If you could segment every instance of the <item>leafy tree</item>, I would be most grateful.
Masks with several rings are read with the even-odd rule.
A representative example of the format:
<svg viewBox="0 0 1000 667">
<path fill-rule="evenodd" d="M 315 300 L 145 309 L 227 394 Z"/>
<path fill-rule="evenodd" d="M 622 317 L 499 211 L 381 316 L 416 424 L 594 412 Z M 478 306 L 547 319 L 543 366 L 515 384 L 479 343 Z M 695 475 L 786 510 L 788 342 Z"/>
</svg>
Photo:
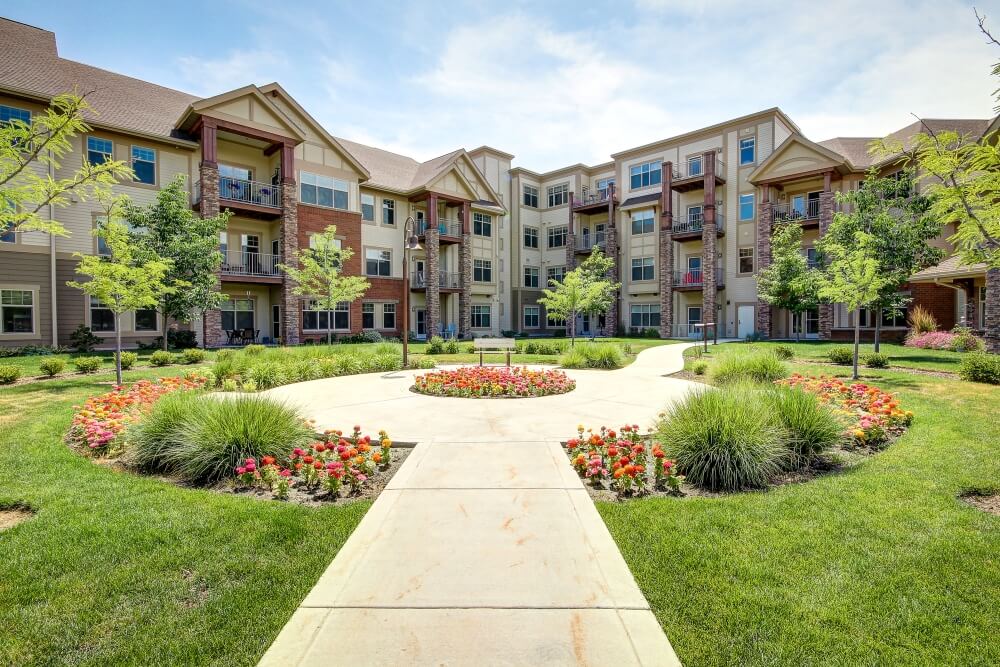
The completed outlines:
<svg viewBox="0 0 1000 667">
<path fill-rule="evenodd" d="M 51 207 L 64 207 L 69 204 L 71 194 L 83 201 L 110 193 L 110 187 L 120 180 L 133 178 L 132 169 L 124 161 L 108 160 L 93 165 L 84 157 L 81 165 L 70 177 L 56 178 L 53 173 L 60 168 L 62 159 L 72 151 L 72 139 L 79 134 L 90 131 L 83 115 L 91 109 L 83 96 L 72 94 L 56 95 L 45 112 L 32 115 L 30 124 L 15 120 L 0 125 L 0 201 L 9 204 L 0 208 L 0 230 L 19 232 L 37 231 L 64 236 L 69 234 L 62 225 L 50 216 Z"/>
<path fill-rule="evenodd" d="M 104 240 L 110 252 L 108 256 L 74 254 L 80 261 L 75 272 L 90 279 L 85 282 L 68 281 L 67 285 L 81 290 L 85 293 L 100 300 L 115 315 L 115 348 L 116 382 L 122 384 L 121 347 L 121 315 L 128 311 L 155 307 L 164 292 L 174 289 L 164 283 L 164 279 L 170 267 L 169 262 L 145 252 L 136 252 L 131 236 L 126 226 L 120 222 L 120 212 L 125 203 L 124 198 L 116 198 L 106 205 L 107 221 L 96 230 L 95 234 Z"/>
<path fill-rule="evenodd" d="M 539 303 L 545 306 L 548 315 L 564 319 L 569 322 L 571 346 L 575 346 L 576 318 L 577 314 L 599 314 L 607 312 L 620 285 L 609 280 L 607 275 L 613 266 L 613 260 L 603 256 L 599 249 L 595 249 L 592 254 L 578 267 L 566 273 L 562 281 L 553 279 L 549 281 L 551 288 L 543 289 L 543 296 L 538 299 Z"/>
<path fill-rule="evenodd" d="M 850 247 L 859 232 L 865 232 L 871 236 L 871 256 L 878 262 L 878 271 L 886 280 L 878 298 L 872 305 L 876 317 L 875 336 L 875 352 L 879 351 L 882 312 L 900 310 L 909 299 L 900 294 L 900 290 L 913 274 L 943 260 L 944 252 L 928 243 L 940 234 L 940 224 L 930 212 L 931 203 L 926 197 L 912 194 L 914 190 L 913 173 L 905 168 L 900 174 L 879 178 L 876 170 L 869 171 L 859 189 L 838 194 L 838 201 L 849 210 L 850 214 L 837 213 L 839 223 L 831 227 L 828 233 L 839 245 Z"/>
<path fill-rule="evenodd" d="M 793 323 L 797 318 L 796 339 L 800 338 L 806 312 L 817 307 L 819 302 L 819 271 L 808 266 L 807 257 L 801 252 L 802 226 L 795 222 L 780 224 L 772 236 L 772 263 L 759 272 L 756 279 L 758 295 L 762 301 L 770 305 L 787 310 L 793 314 Z"/>
<path fill-rule="evenodd" d="M 370 283 L 363 277 L 342 275 L 342 268 L 354 252 L 349 248 L 341 248 L 336 237 L 336 226 L 330 225 L 323 232 L 312 237 L 312 247 L 298 250 L 295 254 L 295 260 L 298 266 L 279 264 L 279 268 L 287 273 L 295 283 L 293 290 L 294 294 L 312 299 L 311 309 L 315 311 L 334 311 L 338 303 L 355 301 L 369 289 Z M 327 344 L 331 342 L 331 326 L 327 332 Z"/>
<path fill-rule="evenodd" d="M 854 312 L 854 333 L 853 378 L 857 380 L 860 338 L 860 311 L 875 304 L 881 297 L 886 285 L 891 279 L 880 273 L 879 261 L 875 257 L 875 243 L 872 235 L 861 230 L 853 236 L 851 245 L 844 245 L 839 242 L 835 227 L 848 224 L 840 213 L 831 225 L 832 233 L 820 240 L 824 256 L 830 260 L 824 271 L 819 274 L 818 296 L 834 303 L 843 303 Z"/>
<path fill-rule="evenodd" d="M 219 307 L 228 297 L 220 291 L 216 274 L 223 260 L 219 247 L 219 233 L 225 230 L 230 215 L 228 211 L 210 218 L 202 218 L 191 209 L 185 187 L 185 176 L 179 175 L 158 192 L 156 202 L 144 207 L 130 206 L 125 211 L 125 218 L 138 233 L 137 240 L 149 252 L 171 263 L 163 282 L 174 289 L 163 293 L 157 307 L 163 318 L 163 350 L 168 348 L 168 318 L 189 323 L 196 315 Z"/>
</svg>

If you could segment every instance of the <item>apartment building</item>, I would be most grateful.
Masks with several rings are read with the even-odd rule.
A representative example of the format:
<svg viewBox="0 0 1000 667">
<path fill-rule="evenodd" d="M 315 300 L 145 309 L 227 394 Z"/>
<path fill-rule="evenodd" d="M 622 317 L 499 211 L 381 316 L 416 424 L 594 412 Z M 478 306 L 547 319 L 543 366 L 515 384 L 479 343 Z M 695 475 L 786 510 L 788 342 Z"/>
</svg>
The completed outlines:
<svg viewBox="0 0 1000 667">
<path fill-rule="evenodd" d="M 578 164 L 544 173 L 512 166 L 513 155 L 488 146 L 457 150 L 424 162 L 334 136 L 277 84 L 245 86 L 204 99 L 58 57 L 54 33 L 6 20 L 0 24 L 0 121 L 31 118 L 58 92 L 89 91 L 93 131 L 77 138 L 73 153 L 54 176 L 70 174 L 82 160 L 127 159 L 136 171 L 136 181 L 115 186 L 139 203 L 151 202 L 159 188 L 180 173 L 188 179 L 192 206 L 206 216 L 227 208 L 233 214 L 219 244 L 225 258 L 218 278 L 229 301 L 191 325 L 208 345 L 225 345 L 233 331 L 251 329 L 265 342 L 294 343 L 372 329 L 391 336 L 402 335 L 404 272 L 409 280 L 409 331 L 421 338 L 438 332 L 465 337 L 512 331 L 543 335 L 565 330 L 566 323 L 550 317 L 538 301 L 542 289 L 599 248 L 614 261 L 613 275 L 623 286 L 607 316 L 578 318 L 576 331 L 594 334 L 655 331 L 661 336 L 696 336 L 701 323 L 714 322 L 723 336 L 795 336 L 790 315 L 757 302 L 754 274 L 770 261 L 770 230 L 776 221 L 795 220 L 804 226 L 803 252 L 807 255 L 833 218 L 836 192 L 856 187 L 872 163 L 866 147 L 872 138 L 840 138 L 814 143 L 777 107 L 611 155 L 608 162 L 592 166 Z M 95 203 L 77 201 L 52 213 L 71 233 L 65 238 L 29 233 L 0 235 L 0 345 L 67 344 L 69 333 L 83 322 L 100 336 L 113 337 L 114 320 L 104 308 L 64 283 L 74 278 L 74 252 L 102 253 L 91 232 L 101 216 Z M 355 251 L 344 270 L 367 277 L 372 286 L 361 300 L 329 312 L 314 312 L 278 268 L 330 224 L 336 225 L 341 244 Z M 954 258 L 917 276 L 907 289 L 916 301 L 931 307 L 944 327 L 961 321 L 996 332 L 1000 322 L 989 318 L 984 267 L 963 267 Z M 803 336 L 821 338 L 847 337 L 854 316 L 840 307 L 824 306 L 805 317 Z M 128 344 L 156 338 L 163 327 L 154 310 L 126 316 L 122 333 Z M 979 136 L 995 127 L 987 119 L 930 122 Z M 403 264 L 404 223 L 411 217 L 421 246 Z M 905 331 L 905 317 L 885 316 L 883 330 L 889 338 Z M 898 156 L 876 164 L 884 174 L 900 169 Z M 912 125 L 895 133 L 903 140 L 920 130 Z M 872 329 L 875 315 L 862 312 L 862 327 Z"/>
</svg>

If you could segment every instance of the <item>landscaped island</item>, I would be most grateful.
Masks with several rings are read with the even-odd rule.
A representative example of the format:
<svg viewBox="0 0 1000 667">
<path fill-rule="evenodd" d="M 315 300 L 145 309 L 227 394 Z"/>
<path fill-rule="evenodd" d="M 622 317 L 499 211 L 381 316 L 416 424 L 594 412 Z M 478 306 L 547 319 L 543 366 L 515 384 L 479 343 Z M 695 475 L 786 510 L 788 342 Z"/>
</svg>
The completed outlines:
<svg viewBox="0 0 1000 667">
<path fill-rule="evenodd" d="M 412 388 L 414 392 L 436 396 L 471 398 L 518 398 L 537 397 L 565 393 L 575 388 L 575 382 L 562 371 L 554 370 L 532 370 L 525 367 L 463 367 L 458 369 L 434 371 L 417 377 Z"/>
</svg>

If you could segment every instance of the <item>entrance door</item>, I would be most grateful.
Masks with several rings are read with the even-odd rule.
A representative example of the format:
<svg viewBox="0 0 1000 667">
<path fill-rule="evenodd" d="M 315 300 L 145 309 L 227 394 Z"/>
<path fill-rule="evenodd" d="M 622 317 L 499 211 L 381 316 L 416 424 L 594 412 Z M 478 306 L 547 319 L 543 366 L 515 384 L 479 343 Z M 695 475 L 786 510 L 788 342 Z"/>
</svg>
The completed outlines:
<svg viewBox="0 0 1000 667">
<path fill-rule="evenodd" d="M 741 305 L 737 307 L 737 335 L 740 339 L 744 339 L 755 331 L 755 306 L 751 305 Z"/>
<path fill-rule="evenodd" d="M 790 314 L 793 326 L 792 327 L 793 335 L 797 335 L 801 334 L 803 338 L 818 338 L 819 334 L 819 322 L 818 309 L 812 309 L 803 314 L 798 315 Z M 802 327 L 804 321 L 804 331 Z"/>
<path fill-rule="evenodd" d="M 281 335 L 281 325 L 280 306 L 276 304 L 272 306 L 272 340 L 277 341 Z"/>
<path fill-rule="evenodd" d="M 426 277 L 425 268 L 425 260 L 421 259 L 417 259 L 414 264 L 415 267 L 414 272 L 414 284 L 418 287 L 426 287 L 425 275 Z"/>
<path fill-rule="evenodd" d="M 417 336 L 422 336 L 426 337 L 427 330 L 426 329 L 426 310 L 422 309 L 418 309 L 416 312 L 416 332 Z"/>
<path fill-rule="evenodd" d="M 260 272 L 260 237 L 256 235 L 244 234 L 241 237 L 242 264 L 245 271 L 252 274 L 256 274 Z"/>
<path fill-rule="evenodd" d="M 701 329 L 694 325 L 702 323 L 702 308 L 699 306 L 689 306 L 687 309 L 687 335 L 691 337 L 701 337 Z"/>
</svg>

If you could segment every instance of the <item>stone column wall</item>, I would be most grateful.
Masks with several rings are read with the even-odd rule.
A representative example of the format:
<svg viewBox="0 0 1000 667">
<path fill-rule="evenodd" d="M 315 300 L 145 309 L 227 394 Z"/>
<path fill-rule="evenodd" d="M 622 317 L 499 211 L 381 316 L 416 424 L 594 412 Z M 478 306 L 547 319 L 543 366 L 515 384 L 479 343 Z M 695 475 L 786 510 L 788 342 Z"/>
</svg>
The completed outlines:
<svg viewBox="0 0 1000 667">
<path fill-rule="evenodd" d="M 765 196 L 758 209 L 757 232 L 757 269 L 758 273 L 771 264 L 771 246 L 772 206 L 765 185 Z M 771 306 L 758 298 L 756 308 L 756 332 L 765 337 L 771 337 Z"/>
<path fill-rule="evenodd" d="M 439 328 L 441 323 L 440 306 L 440 253 L 439 232 L 436 220 L 431 220 L 425 233 L 425 251 L 427 264 L 426 289 L 426 328 L 428 338 L 440 334 Z"/>
<path fill-rule="evenodd" d="M 831 174 L 827 172 L 824 183 L 824 191 L 820 193 L 819 230 L 820 239 L 825 236 L 833 220 L 835 201 L 835 197 L 830 185 Z M 824 340 L 831 340 L 834 315 L 834 304 L 822 303 L 818 306 L 819 330 L 819 339 Z"/>
<path fill-rule="evenodd" d="M 298 218 L 296 181 L 289 177 L 285 177 L 282 183 L 282 214 L 280 222 L 280 243 L 282 260 L 292 266 L 298 247 Z M 294 284 L 288 275 L 284 273 L 282 281 L 281 302 L 282 344 L 287 345 L 297 345 L 300 341 L 300 299 L 291 291 Z"/>
<path fill-rule="evenodd" d="M 992 353 L 1000 353 L 1000 269 L 992 268 L 986 271 L 986 295 L 984 311 L 984 334 L 987 350 Z"/>
<path fill-rule="evenodd" d="M 605 234 L 607 255 L 614 261 L 607 275 L 612 282 L 619 282 L 618 241 L 618 233 L 613 214 L 609 219 Z M 609 336 L 616 336 L 619 318 L 620 288 L 616 292 L 605 318 L 604 335 Z"/>
<path fill-rule="evenodd" d="M 673 218 L 672 203 L 672 179 L 673 173 L 672 162 L 663 162 L 662 167 L 662 179 L 660 205 L 659 254 L 660 338 L 668 338 L 672 336 L 673 314 L 673 304 L 672 287 L 674 266 L 673 257 L 672 222 Z"/>
<path fill-rule="evenodd" d="M 966 298 L 965 315 L 965 325 L 971 328 L 977 328 L 978 321 L 977 316 L 977 298 L 974 280 L 970 279 L 963 281 Z"/>
<path fill-rule="evenodd" d="M 703 301 L 702 318 L 703 323 L 715 322 L 717 331 L 721 323 L 716 309 L 717 291 L 716 276 L 717 254 L 717 236 L 715 186 L 716 155 L 714 151 L 707 151 L 704 155 L 705 170 L 704 181 L 703 225 L 702 236 L 703 247 L 702 268 L 703 285 L 702 290 Z"/>
<path fill-rule="evenodd" d="M 219 192 L 219 172 L 216 162 L 202 162 L 199 167 L 200 191 L 199 213 L 204 218 L 209 218 L 218 215 L 220 211 Z M 222 328 L 221 309 L 207 310 L 204 316 L 204 346 L 209 347 L 217 347 L 226 343 L 227 338 Z M 220 287 L 221 281 L 217 275 L 216 290 Z"/>
<path fill-rule="evenodd" d="M 575 244 L 575 239 L 573 205 L 574 193 L 570 193 L 570 197 L 568 209 L 568 215 L 567 232 L 565 252 L 566 258 L 566 272 L 576 269 Z M 568 336 L 572 335 L 572 327 L 575 324 L 567 317 L 566 326 L 566 332 Z M 547 248 L 547 239 L 543 242 L 540 238 L 540 243 L 545 242 Z"/>
<path fill-rule="evenodd" d="M 472 283 L 473 271 L 470 220 L 471 207 L 467 204 L 463 204 L 460 213 L 462 217 L 462 241 L 460 249 L 460 280 L 461 290 L 459 296 L 459 337 L 464 338 L 472 338 L 471 319 Z"/>
</svg>

